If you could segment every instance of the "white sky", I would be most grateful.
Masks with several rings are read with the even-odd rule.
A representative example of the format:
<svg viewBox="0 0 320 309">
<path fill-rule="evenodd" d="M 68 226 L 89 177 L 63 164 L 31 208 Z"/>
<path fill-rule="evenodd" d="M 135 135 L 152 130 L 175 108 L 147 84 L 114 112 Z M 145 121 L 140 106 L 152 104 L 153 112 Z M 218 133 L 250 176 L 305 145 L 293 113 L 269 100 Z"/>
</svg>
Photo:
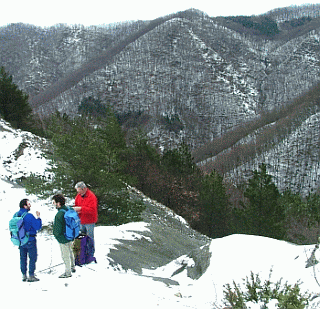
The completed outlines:
<svg viewBox="0 0 320 309">
<path fill-rule="evenodd" d="M 130 20 L 151 20 L 162 16 L 191 8 L 198 9 L 206 13 L 211 17 L 215 16 L 256 15 L 261 14 L 273 9 L 293 5 L 300 5 L 308 3 L 320 3 L 320 0 L 316 1 L 310 0 L 269 0 L 265 1 L 239 0 L 178 0 L 164 0 L 160 1 L 140 0 L 57 0 L 50 1 L 35 0 L 15 0 L 11 1 L 6 1 L 0 5 L 1 11 L 0 27 L 8 24 L 22 22 L 44 27 L 60 23 L 73 24 L 81 24 L 86 26 L 93 25 L 106 24 Z"/>
</svg>

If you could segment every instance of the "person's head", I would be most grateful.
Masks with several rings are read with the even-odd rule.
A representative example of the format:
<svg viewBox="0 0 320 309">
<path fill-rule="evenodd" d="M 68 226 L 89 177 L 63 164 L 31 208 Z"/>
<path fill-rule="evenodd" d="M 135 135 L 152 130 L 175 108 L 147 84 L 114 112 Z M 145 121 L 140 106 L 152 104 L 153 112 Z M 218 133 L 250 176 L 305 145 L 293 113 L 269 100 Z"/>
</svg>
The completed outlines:
<svg viewBox="0 0 320 309">
<path fill-rule="evenodd" d="M 30 210 L 31 206 L 31 204 L 29 200 L 27 199 L 22 199 L 19 204 L 20 208 L 24 208 L 28 210 Z"/>
<path fill-rule="evenodd" d="M 61 194 L 57 194 L 52 197 L 53 203 L 57 209 L 58 208 L 59 208 L 65 205 L 65 199 L 63 195 Z"/>
<path fill-rule="evenodd" d="M 77 189 L 78 194 L 83 195 L 86 193 L 87 189 L 87 187 L 85 183 L 81 181 L 82 182 L 78 182 L 75 186 L 76 191 Z"/>
</svg>

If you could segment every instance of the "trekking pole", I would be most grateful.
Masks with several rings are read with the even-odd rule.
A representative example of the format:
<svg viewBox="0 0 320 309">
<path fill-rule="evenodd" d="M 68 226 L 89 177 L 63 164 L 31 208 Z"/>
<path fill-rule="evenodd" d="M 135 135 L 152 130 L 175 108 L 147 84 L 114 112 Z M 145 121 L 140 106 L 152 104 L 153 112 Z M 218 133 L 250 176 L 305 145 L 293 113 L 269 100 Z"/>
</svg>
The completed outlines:
<svg viewBox="0 0 320 309">
<path fill-rule="evenodd" d="M 62 263 L 52 266 L 52 255 L 53 257 L 52 248 L 52 237 L 50 237 L 50 245 L 51 243 L 50 248 L 51 249 L 50 252 L 51 250 L 50 254 L 51 258 L 50 262 L 50 266 L 48 268 L 38 271 L 37 272 L 39 273 L 45 271 L 49 269 L 51 269 L 58 266 L 62 265 L 64 263 Z"/>
<path fill-rule="evenodd" d="M 88 264 L 84 264 L 79 267 L 83 267 L 83 266 L 88 269 L 96 272 L 96 270 L 89 267 L 88 268 Z"/>
<path fill-rule="evenodd" d="M 58 264 L 57 264 L 53 266 L 51 266 L 45 269 L 38 271 L 37 270 L 38 273 L 46 271 L 46 270 L 54 268 L 63 264 L 65 263 L 60 263 Z"/>
<path fill-rule="evenodd" d="M 97 271 L 89 267 L 85 267 L 88 268 L 90 270 L 95 271 L 95 272 Z"/>
<path fill-rule="evenodd" d="M 314 278 L 319 287 L 320 287 L 320 285 L 316 275 L 315 266 L 314 264 L 313 268 Z"/>
</svg>

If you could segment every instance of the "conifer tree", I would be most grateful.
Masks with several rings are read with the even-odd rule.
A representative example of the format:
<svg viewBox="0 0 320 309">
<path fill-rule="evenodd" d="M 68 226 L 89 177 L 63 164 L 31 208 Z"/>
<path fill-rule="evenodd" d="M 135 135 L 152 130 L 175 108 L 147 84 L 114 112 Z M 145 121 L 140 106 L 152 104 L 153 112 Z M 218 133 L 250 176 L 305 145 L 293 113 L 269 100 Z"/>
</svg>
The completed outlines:
<svg viewBox="0 0 320 309">
<path fill-rule="evenodd" d="M 155 198 L 152 194 L 156 193 L 156 190 L 159 189 L 159 185 L 160 177 L 159 178 L 160 170 L 160 155 L 154 147 L 148 144 L 148 139 L 143 133 L 139 132 L 133 137 L 132 146 L 132 153 L 129 160 L 128 165 L 128 173 L 137 179 L 137 186 L 139 190 L 140 190 L 149 196 Z M 158 177 L 155 178 L 156 182 L 150 181 L 150 176 L 155 176 L 156 173 Z"/>
<path fill-rule="evenodd" d="M 32 110 L 28 102 L 28 95 L 25 94 L 13 83 L 12 78 L 5 70 L 4 67 L 0 67 L 0 113 L 3 119 L 11 123 L 14 127 L 22 129 L 27 129 L 30 121 L 30 117 Z"/>
<path fill-rule="evenodd" d="M 174 149 L 165 151 L 161 159 L 161 167 L 162 173 L 165 177 L 165 182 L 167 185 L 167 190 L 165 193 L 165 204 L 187 220 L 191 224 L 198 216 L 198 209 L 197 200 L 198 188 L 202 174 L 199 168 L 197 167 L 187 144 L 183 142 L 179 147 Z"/>
<path fill-rule="evenodd" d="M 260 171 L 253 171 L 253 176 L 249 181 L 244 194 L 248 202 L 244 206 L 243 220 L 246 222 L 247 229 L 246 233 L 257 235 L 270 237 L 278 239 L 283 239 L 285 235 L 285 230 L 283 225 L 285 217 L 284 207 L 280 204 L 280 194 L 276 186 L 272 180 L 272 176 L 267 173 L 266 165 L 264 164 L 259 165 Z"/>
<path fill-rule="evenodd" d="M 99 203 L 99 222 L 106 224 L 121 224 L 132 221 L 138 220 L 143 209 L 142 204 L 138 200 L 132 199 L 128 192 L 126 183 L 130 181 L 124 173 L 126 165 L 126 161 L 124 157 L 126 154 L 126 145 L 124 140 L 124 136 L 119 125 L 116 125 L 115 118 L 111 113 L 107 119 L 92 123 L 90 118 L 86 117 L 80 117 L 72 119 L 68 116 L 57 113 L 53 118 L 48 130 L 50 138 L 53 144 L 53 152 L 46 156 L 51 160 L 49 171 L 53 176 L 49 181 L 42 182 L 34 177 L 29 181 L 27 186 L 32 193 L 38 193 L 45 197 L 51 194 L 56 190 L 63 192 L 66 196 L 71 198 L 75 196 L 74 184 L 79 181 L 83 181 L 90 186 L 93 191 L 97 196 Z M 32 183 L 37 183 L 36 188 L 32 187 Z"/>
<path fill-rule="evenodd" d="M 177 148 L 172 150 L 168 150 L 164 153 L 162 158 L 162 162 L 164 166 L 168 171 L 170 173 L 173 175 L 178 175 L 182 177 L 184 177 L 193 174 L 197 169 L 196 165 L 190 151 L 188 147 L 185 143 L 183 143 Z"/>
<path fill-rule="evenodd" d="M 229 225 L 230 217 L 230 205 L 226 191 L 226 188 L 223 182 L 223 177 L 214 170 L 211 174 L 205 175 L 203 179 L 199 197 L 200 201 L 201 216 L 199 221 L 201 224 L 200 228 L 201 232 L 212 238 L 222 237 L 228 235 L 230 231 Z"/>
<path fill-rule="evenodd" d="M 83 98 L 78 108 L 78 112 L 83 115 L 88 115 L 92 116 L 96 118 L 102 117 L 106 117 L 108 114 L 108 108 L 106 105 L 102 104 L 100 99 L 95 98 L 91 96 Z"/>
</svg>

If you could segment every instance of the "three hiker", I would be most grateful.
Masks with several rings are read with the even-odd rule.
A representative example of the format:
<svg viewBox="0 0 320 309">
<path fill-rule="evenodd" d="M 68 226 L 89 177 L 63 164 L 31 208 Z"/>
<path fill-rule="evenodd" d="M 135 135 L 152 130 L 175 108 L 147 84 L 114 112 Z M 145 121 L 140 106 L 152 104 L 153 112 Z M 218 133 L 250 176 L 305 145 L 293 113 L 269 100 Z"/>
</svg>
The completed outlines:
<svg viewBox="0 0 320 309">
<path fill-rule="evenodd" d="M 20 201 L 20 211 L 15 214 L 14 217 L 18 216 L 20 221 L 22 222 L 27 235 L 28 243 L 22 244 L 19 234 L 17 234 L 18 243 L 14 244 L 19 245 L 20 255 L 20 266 L 23 277 L 23 281 L 34 282 L 40 280 L 34 276 L 35 266 L 37 259 L 37 252 L 36 235 L 42 226 L 42 222 L 40 218 L 40 212 L 36 211 L 37 220 L 30 212 L 31 204 L 27 198 Z M 72 276 L 72 272 L 75 272 L 75 260 L 72 246 L 74 240 L 66 237 L 70 236 L 66 234 L 66 221 L 65 214 L 68 210 L 65 204 L 65 197 L 61 194 L 57 194 L 52 197 L 52 202 L 58 211 L 54 219 L 53 230 L 53 234 L 59 244 L 63 261 L 65 265 L 65 272 L 58 278 L 68 278 Z M 94 228 L 98 218 L 98 204 L 96 196 L 92 191 L 88 189 L 84 182 L 78 182 L 75 187 L 78 193 L 75 199 L 75 205 L 73 208 L 78 214 L 77 219 L 79 228 L 79 217 L 80 221 L 81 232 L 92 238 L 93 244 L 93 254 L 94 252 Z M 27 257 L 29 254 L 29 278 L 27 278 Z M 16 225 L 16 231 L 20 231 L 17 223 Z"/>
<path fill-rule="evenodd" d="M 78 193 L 75 198 L 75 205 L 73 209 L 78 212 L 80 218 L 81 224 L 81 232 L 89 236 L 94 240 L 94 230 L 95 224 L 98 219 L 98 203 L 97 198 L 93 192 L 88 188 L 84 182 L 79 182 L 74 186 Z M 94 253 L 94 247 L 93 250 Z"/>
<path fill-rule="evenodd" d="M 72 248 L 73 241 L 69 240 L 65 237 L 66 225 L 64 214 L 68 209 L 65 205 L 65 200 L 64 196 L 60 194 L 55 194 L 52 199 L 54 205 L 58 211 L 55 217 L 53 227 L 53 234 L 60 246 L 61 254 L 63 261 L 65 265 L 65 272 L 58 278 L 68 278 L 72 276 L 71 272 L 75 272 L 75 260 Z"/>
<path fill-rule="evenodd" d="M 42 222 L 40 218 L 40 212 L 36 211 L 37 219 L 29 212 L 31 208 L 31 202 L 27 199 L 21 200 L 19 205 L 20 209 L 15 215 L 20 217 L 24 215 L 24 225 L 25 231 L 29 234 L 29 238 L 27 243 L 19 247 L 20 255 L 20 267 L 24 281 L 32 282 L 39 281 L 39 279 L 35 277 L 35 273 L 37 257 L 37 250 L 36 233 L 40 230 L 42 226 Z M 29 278 L 27 278 L 27 258 L 29 255 Z"/>
</svg>

